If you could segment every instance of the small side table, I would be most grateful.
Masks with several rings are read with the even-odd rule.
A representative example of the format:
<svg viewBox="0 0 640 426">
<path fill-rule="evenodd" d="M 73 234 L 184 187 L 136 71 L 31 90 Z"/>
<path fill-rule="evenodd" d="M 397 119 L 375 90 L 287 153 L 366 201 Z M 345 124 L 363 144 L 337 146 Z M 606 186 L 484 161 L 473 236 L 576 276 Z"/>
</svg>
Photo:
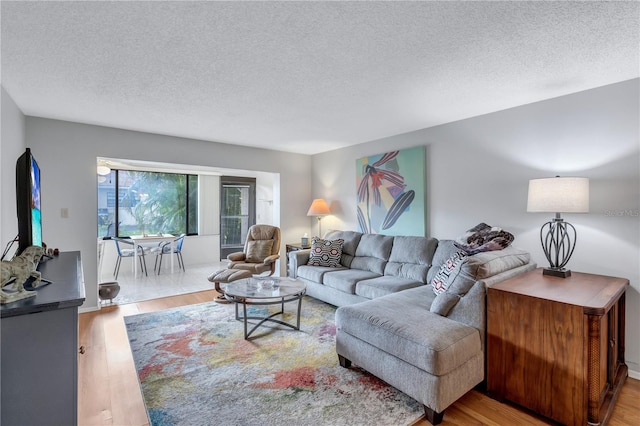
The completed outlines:
<svg viewBox="0 0 640 426">
<path fill-rule="evenodd" d="M 608 421 L 619 393 L 629 373 L 624 359 L 625 345 L 625 292 L 629 283 L 628 279 L 573 272 L 571 277 L 561 278 L 542 275 L 542 269 L 538 268 L 487 288 L 487 389 L 489 396 L 499 400 L 508 400 L 565 425 L 605 425 Z"/>
<path fill-rule="evenodd" d="M 311 247 L 311 245 L 304 246 L 299 243 L 288 243 L 285 245 L 286 249 L 286 270 L 287 276 L 290 276 L 289 265 L 289 252 L 303 250 L 312 248 Z"/>
</svg>

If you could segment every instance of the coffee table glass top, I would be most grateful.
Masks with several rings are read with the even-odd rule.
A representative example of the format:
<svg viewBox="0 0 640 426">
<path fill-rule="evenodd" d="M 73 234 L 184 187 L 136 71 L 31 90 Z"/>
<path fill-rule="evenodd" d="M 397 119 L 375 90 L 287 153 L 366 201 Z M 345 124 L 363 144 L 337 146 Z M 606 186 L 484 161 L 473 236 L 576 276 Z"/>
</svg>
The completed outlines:
<svg viewBox="0 0 640 426">
<path fill-rule="evenodd" d="M 240 280 L 230 283 L 225 286 L 225 295 L 229 296 L 233 299 L 237 298 L 260 299 L 270 299 L 274 298 L 279 299 L 302 295 L 306 290 L 305 284 L 297 280 L 290 278 L 268 277 L 270 278 L 249 278 Z"/>
<path fill-rule="evenodd" d="M 235 303 L 235 320 L 243 320 L 244 326 L 244 338 L 248 340 L 250 336 L 255 330 L 266 322 L 274 322 L 300 331 L 300 316 L 303 296 L 306 292 L 306 284 L 293 278 L 253 277 L 232 282 L 225 287 L 224 294 L 225 298 Z M 246 305 L 280 305 L 279 311 L 274 313 L 268 312 L 263 315 L 258 315 L 257 313 L 249 314 Z M 285 303 L 297 301 L 296 325 L 284 321 Z M 248 320 L 258 320 L 251 330 L 248 330 Z M 239 305 L 242 305 L 243 315 L 239 315 Z M 283 321 L 273 317 L 283 315 Z"/>
</svg>

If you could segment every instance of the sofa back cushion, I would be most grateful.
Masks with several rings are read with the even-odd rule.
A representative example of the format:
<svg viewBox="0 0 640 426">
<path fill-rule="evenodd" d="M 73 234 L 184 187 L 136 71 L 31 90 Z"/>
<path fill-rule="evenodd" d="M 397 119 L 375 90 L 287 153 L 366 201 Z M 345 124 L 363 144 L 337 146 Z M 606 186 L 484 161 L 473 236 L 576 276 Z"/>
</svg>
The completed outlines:
<svg viewBox="0 0 640 426">
<path fill-rule="evenodd" d="M 501 250 L 495 251 L 482 252 L 468 257 L 468 261 L 463 264 L 463 271 L 468 275 L 473 277 L 477 280 L 482 280 L 512 269 L 528 264 L 530 261 L 530 253 L 512 246 L 510 246 Z"/>
<path fill-rule="evenodd" d="M 475 280 L 482 280 L 512 269 L 528 264 L 530 261 L 530 253 L 515 247 L 510 246 L 500 250 L 483 252 L 467 257 L 465 261 L 460 265 L 461 271 L 467 276 Z M 439 272 L 441 266 L 459 250 L 454 244 L 454 240 L 440 240 L 433 258 L 433 264 L 428 274 L 428 282 L 430 283 L 435 275 Z"/>
<path fill-rule="evenodd" d="M 362 234 L 361 238 L 356 250 L 355 256 L 352 261 L 350 267 L 352 268 L 370 271 L 382 275 L 384 274 L 384 270 L 389 258 L 393 244 L 394 236 L 389 236 L 377 234 Z"/>
<path fill-rule="evenodd" d="M 434 238 L 430 238 L 413 236 L 396 236 L 393 241 L 393 245 L 389 259 L 384 271 L 384 275 L 401 277 L 415 280 L 423 283 L 427 283 L 427 274 L 433 262 L 433 257 L 438 245 L 438 240 Z"/>
<path fill-rule="evenodd" d="M 340 262 L 342 266 L 349 268 L 353 259 L 356 254 L 356 250 L 363 234 L 359 232 L 352 231 L 330 230 L 325 233 L 325 239 L 332 240 L 343 239 L 342 250 L 342 254 Z"/>
<path fill-rule="evenodd" d="M 447 315 L 468 292 L 478 282 L 515 268 L 528 264 L 530 260 L 530 253 L 510 246 L 502 250 L 483 252 L 470 256 L 465 256 L 461 262 L 456 262 L 453 269 L 448 272 L 446 278 L 446 291 L 442 292 L 434 291 L 437 295 L 431 307 L 432 312 L 442 315 Z M 434 259 L 434 265 L 429 273 L 430 283 L 434 284 L 436 276 L 442 265 L 446 265 L 448 258 L 444 257 L 450 255 L 455 257 L 457 248 L 450 239 L 439 243 Z"/>
</svg>

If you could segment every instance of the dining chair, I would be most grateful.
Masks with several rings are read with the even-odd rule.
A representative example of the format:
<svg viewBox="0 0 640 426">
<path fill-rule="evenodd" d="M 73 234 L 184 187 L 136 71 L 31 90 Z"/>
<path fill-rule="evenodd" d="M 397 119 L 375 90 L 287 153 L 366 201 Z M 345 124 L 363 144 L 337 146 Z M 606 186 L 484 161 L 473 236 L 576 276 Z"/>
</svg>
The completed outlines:
<svg viewBox="0 0 640 426">
<path fill-rule="evenodd" d="M 183 271 L 186 271 L 181 251 L 186 234 L 183 233 L 173 240 L 173 252 L 171 251 L 172 243 L 171 241 L 167 241 L 159 243 L 157 247 L 155 247 L 150 250 L 150 254 L 156 254 L 156 257 L 154 265 L 154 271 L 156 271 L 159 276 L 161 270 L 162 258 L 164 254 L 176 254 L 179 266 L 181 267 Z"/>
<path fill-rule="evenodd" d="M 116 237 L 111 237 L 115 244 L 118 257 L 117 258 L 115 267 L 114 274 L 115 279 L 117 279 L 122 259 L 122 258 L 127 257 L 135 257 L 136 251 L 135 244 L 130 239 L 126 238 Z M 146 276 L 148 276 L 147 272 L 144 247 L 138 245 L 138 256 L 142 270 L 144 270 Z M 120 244 L 133 247 L 134 248 L 121 248 Z"/>
</svg>

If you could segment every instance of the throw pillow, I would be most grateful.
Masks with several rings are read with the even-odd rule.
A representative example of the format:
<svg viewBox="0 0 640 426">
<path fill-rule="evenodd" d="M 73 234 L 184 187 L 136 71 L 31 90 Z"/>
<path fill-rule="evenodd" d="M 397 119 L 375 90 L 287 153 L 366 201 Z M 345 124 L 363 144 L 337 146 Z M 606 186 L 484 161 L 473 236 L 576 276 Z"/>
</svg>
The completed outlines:
<svg viewBox="0 0 640 426">
<path fill-rule="evenodd" d="M 264 261 L 264 259 L 270 255 L 272 251 L 274 240 L 254 240 L 248 242 L 247 247 L 246 261 L 252 263 L 260 263 Z"/>
<path fill-rule="evenodd" d="M 314 266 L 336 267 L 340 267 L 340 261 L 342 253 L 342 248 L 344 241 L 343 239 L 329 240 L 313 237 L 309 260 L 307 265 Z"/>
<path fill-rule="evenodd" d="M 452 274 L 456 268 L 460 266 L 465 260 L 467 256 L 463 251 L 458 251 L 443 263 L 440 269 L 432 279 L 432 284 L 433 290 L 436 295 L 446 291 L 453 279 Z"/>
</svg>

